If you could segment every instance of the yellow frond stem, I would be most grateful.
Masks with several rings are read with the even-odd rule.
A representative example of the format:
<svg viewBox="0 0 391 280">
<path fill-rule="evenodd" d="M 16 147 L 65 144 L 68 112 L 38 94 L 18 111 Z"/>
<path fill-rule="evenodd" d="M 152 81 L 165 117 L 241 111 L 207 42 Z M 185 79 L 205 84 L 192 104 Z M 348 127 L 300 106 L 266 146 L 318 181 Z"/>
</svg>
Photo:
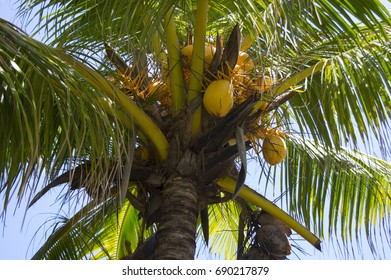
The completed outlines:
<svg viewBox="0 0 391 280">
<path fill-rule="evenodd" d="M 166 25 L 166 37 L 169 67 L 169 71 L 170 85 L 172 100 L 172 113 L 174 116 L 183 109 L 185 97 L 185 90 L 183 72 L 183 67 L 182 67 L 180 51 L 176 28 L 174 17 L 173 9 L 170 9 L 165 16 Z"/>
<path fill-rule="evenodd" d="M 200 94 L 202 87 L 203 72 L 205 52 L 205 44 L 206 28 L 208 8 L 208 0 L 197 0 L 197 9 L 195 25 L 194 30 L 194 40 L 192 56 L 191 63 L 191 71 L 189 85 L 189 100 L 191 100 Z"/>
<path fill-rule="evenodd" d="M 263 106 L 264 106 L 265 99 L 267 100 L 271 100 L 276 97 L 290 89 L 291 89 L 299 83 L 305 79 L 312 76 L 317 73 L 323 70 L 329 63 L 329 61 L 325 59 L 321 59 L 319 62 L 312 66 L 300 72 L 292 77 L 288 79 L 280 85 L 278 86 L 273 90 L 269 93 L 273 95 L 271 96 L 263 96 L 263 99 L 256 102 L 253 107 L 254 111 Z"/>
<path fill-rule="evenodd" d="M 151 40 L 152 41 L 152 45 L 156 56 L 158 59 L 162 51 L 161 44 L 159 37 L 157 31 L 153 32 Z"/>
<path fill-rule="evenodd" d="M 254 204 L 264 210 L 272 216 L 288 225 L 291 229 L 295 231 L 301 236 L 305 239 L 316 248 L 320 250 L 320 240 L 306 228 L 285 212 L 270 201 L 247 186 L 245 184 L 237 194 L 242 198 Z M 233 178 L 226 176 L 227 177 L 220 178 L 217 182 L 218 185 L 225 190 L 231 193 L 235 192 L 236 182 Z"/>
<path fill-rule="evenodd" d="M 109 103 L 110 101 L 102 99 L 99 100 L 100 104 L 101 105 L 105 112 L 115 118 L 129 129 L 133 129 L 135 125 L 135 124 L 132 120 L 126 113 L 119 109 L 115 110 L 112 107 Z M 149 143 L 150 142 L 145 136 L 142 131 L 138 131 L 138 137 L 140 137 L 141 141 L 145 143 Z"/>
<path fill-rule="evenodd" d="M 201 127 L 202 115 L 202 107 L 200 106 L 193 112 L 192 117 L 192 135 L 193 137 L 199 135 L 202 131 Z"/>
<path fill-rule="evenodd" d="M 194 33 L 194 41 L 192 57 L 191 62 L 191 70 L 189 84 L 189 91 L 188 95 L 189 101 L 201 94 L 202 89 L 203 71 L 204 67 L 205 47 L 205 43 L 206 29 L 208 13 L 208 0 L 197 0 L 197 9 Z M 197 110 L 193 113 L 192 118 L 192 136 L 199 134 L 201 131 L 201 124 L 202 112 L 201 108 L 197 108 Z"/>
<path fill-rule="evenodd" d="M 298 83 L 311 76 L 321 71 L 327 66 L 329 62 L 325 59 L 321 59 L 319 62 L 312 66 L 300 72 L 287 80 L 277 87 L 276 88 L 273 95 L 277 96 L 283 93 L 287 90 L 298 84 Z"/>
<path fill-rule="evenodd" d="M 245 36 L 241 43 L 240 50 L 240 51 L 244 52 L 248 50 L 251 46 L 254 41 L 254 40 L 256 36 L 256 34 L 255 34 L 252 36 L 249 34 Z"/>
<path fill-rule="evenodd" d="M 67 55 L 59 51 L 57 55 L 72 65 L 80 73 L 81 73 L 92 86 L 105 92 L 110 100 L 114 102 L 118 106 L 123 113 L 116 114 L 116 117 L 121 116 L 120 122 L 121 120 L 127 127 L 131 128 L 134 126 L 131 126 L 133 121 L 149 141 L 157 154 L 159 160 L 164 161 L 167 159 L 168 153 L 168 141 L 160 129 L 148 115 L 136 104 L 132 101 L 121 91 L 116 87 L 111 84 L 102 76 L 87 66 Z"/>
</svg>

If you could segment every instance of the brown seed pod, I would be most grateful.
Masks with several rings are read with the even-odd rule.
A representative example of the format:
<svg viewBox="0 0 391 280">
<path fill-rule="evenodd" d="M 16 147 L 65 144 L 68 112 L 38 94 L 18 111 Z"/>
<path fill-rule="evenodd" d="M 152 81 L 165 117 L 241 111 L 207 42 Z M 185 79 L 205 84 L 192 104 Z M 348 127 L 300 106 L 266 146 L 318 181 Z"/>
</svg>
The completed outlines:
<svg viewBox="0 0 391 280">
<path fill-rule="evenodd" d="M 288 239 L 286 235 L 280 228 L 273 225 L 263 225 L 258 231 L 256 237 L 261 249 L 263 249 L 272 256 L 276 258 L 284 258 L 289 255 L 290 255 L 291 251 L 291 247 Z"/>
<path fill-rule="evenodd" d="M 257 215 L 256 218 L 258 222 L 261 226 L 270 225 L 276 226 L 277 227 L 289 237 L 292 233 L 291 229 L 288 225 L 272 216 L 268 213 L 264 211 L 260 211 Z"/>
<path fill-rule="evenodd" d="M 269 254 L 260 249 L 259 247 L 251 246 L 244 255 L 243 254 L 242 260 L 269 260 L 271 259 Z"/>
</svg>

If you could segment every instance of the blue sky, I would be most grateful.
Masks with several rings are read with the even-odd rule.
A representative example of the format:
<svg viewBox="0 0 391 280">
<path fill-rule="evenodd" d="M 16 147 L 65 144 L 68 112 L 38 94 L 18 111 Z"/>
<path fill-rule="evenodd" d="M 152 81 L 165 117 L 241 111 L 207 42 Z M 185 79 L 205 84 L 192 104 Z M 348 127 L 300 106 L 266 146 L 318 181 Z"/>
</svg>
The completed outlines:
<svg viewBox="0 0 391 280">
<path fill-rule="evenodd" d="M 51 221 L 59 214 L 66 214 L 69 209 L 66 208 L 59 213 L 59 203 L 54 201 L 58 194 L 53 192 L 47 194 L 47 198 L 40 201 L 35 205 L 26 214 L 25 209 L 26 201 L 22 201 L 20 209 L 14 200 L 9 206 L 5 224 L 0 223 L 0 259 L 30 259 L 33 253 L 39 246 L 45 238 L 45 232 L 50 229 Z M 343 251 L 339 252 L 340 248 L 338 244 L 332 244 L 326 240 L 322 243 L 323 249 L 323 253 L 319 252 L 304 242 L 299 243 L 306 251 L 309 255 L 298 254 L 298 258 L 303 259 L 327 259 L 344 258 Z M 0 17 L 21 26 L 21 22 L 14 19 L 16 11 L 16 6 L 12 4 L 14 1 L 0 0 Z M 373 259 L 368 247 L 363 243 L 362 255 L 364 259 Z M 254 175 L 249 179 L 247 183 L 252 186 L 259 186 L 258 176 Z M 391 252 L 386 252 L 386 258 L 391 260 Z M 357 258 L 363 258 L 356 247 Z M 200 258 L 208 258 L 206 254 L 201 254 Z M 387 6 L 391 10 L 391 5 L 388 1 Z M 252 166 L 253 170 L 257 172 L 256 166 Z M 292 260 L 297 257 L 291 256 Z M 72 208 L 71 204 L 68 208 Z M 37 234 L 34 238 L 35 232 Z"/>
</svg>

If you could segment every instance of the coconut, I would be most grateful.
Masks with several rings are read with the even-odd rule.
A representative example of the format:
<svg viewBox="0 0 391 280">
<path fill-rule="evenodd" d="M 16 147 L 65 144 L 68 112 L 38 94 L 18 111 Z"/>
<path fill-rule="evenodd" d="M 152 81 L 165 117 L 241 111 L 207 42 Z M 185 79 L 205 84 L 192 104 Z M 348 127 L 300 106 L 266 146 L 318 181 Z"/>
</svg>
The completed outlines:
<svg viewBox="0 0 391 280">
<path fill-rule="evenodd" d="M 193 45 L 185 45 L 187 46 L 183 47 L 181 51 L 184 56 L 190 61 L 192 57 L 193 49 Z"/>
<path fill-rule="evenodd" d="M 210 45 L 205 47 L 205 61 L 209 66 L 212 63 L 214 55 L 216 51 L 216 48 L 214 46 Z"/>
<path fill-rule="evenodd" d="M 287 150 L 286 144 L 284 139 L 281 137 L 277 135 L 273 134 L 268 134 L 263 141 L 262 151 L 264 158 L 269 164 L 273 165 L 277 164 L 281 162 L 285 159 Z"/>
<path fill-rule="evenodd" d="M 232 109 L 234 102 L 233 91 L 233 87 L 230 81 L 222 79 L 220 80 L 216 80 L 211 83 L 207 88 L 204 95 L 203 100 L 203 104 L 207 112 L 212 115 L 220 117 L 224 117 Z"/>
<path fill-rule="evenodd" d="M 258 77 L 258 78 L 251 86 L 252 89 L 260 91 L 261 93 L 266 91 L 270 89 L 274 82 L 269 76 L 265 75 L 265 76 Z"/>
<path fill-rule="evenodd" d="M 204 61 L 209 65 L 210 65 L 213 59 L 213 57 L 216 51 L 216 49 L 214 46 L 210 45 L 209 46 L 205 46 Z M 181 51 L 184 56 L 185 56 L 190 62 L 192 57 L 193 51 L 193 45 L 188 45 L 184 47 L 183 47 Z"/>
<path fill-rule="evenodd" d="M 254 64 L 252 60 L 249 56 L 248 53 L 240 51 L 239 54 L 238 59 L 236 64 L 244 71 L 246 72 L 250 72 L 253 70 L 254 66 Z"/>
</svg>

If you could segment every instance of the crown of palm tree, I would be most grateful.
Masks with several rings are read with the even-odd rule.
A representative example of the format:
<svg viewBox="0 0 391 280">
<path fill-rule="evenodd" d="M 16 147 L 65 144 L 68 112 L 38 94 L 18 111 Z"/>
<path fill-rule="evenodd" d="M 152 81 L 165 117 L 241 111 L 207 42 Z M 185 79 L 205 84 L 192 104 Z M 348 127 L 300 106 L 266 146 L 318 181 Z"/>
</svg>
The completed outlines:
<svg viewBox="0 0 391 280">
<path fill-rule="evenodd" d="M 34 258 L 149 258 L 155 247 L 164 242 L 159 232 L 174 196 L 194 197 L 193 226 L 214 251 L 228 258 L 285 257 L 287 249 L 274 252 L 262 236 L 275 230 L 289 236 L 276 221 L 282 221 L 318 249 L 320 240 L 306 228 L 311 229 L 323 238 L 325 231 L 342 236 L 343 241 L 360 239 L 363 226 L 369 243 L 378 223 L 389 231 L 390 197 L 390 163 L 356 150 L 362 145 L 369 149 L 380 146 L 384 157 L 390 156 L 389 123 L 391 114 L 389 50 L 390 15 L 378 1 L 372 0 L 356 5 L 342 1 L 199 1 L 43 1 L 21 1 L 21 13 L 26 15 L 35 8 L 42 20 L 37 30 L 47 30 L 47 45 L 36 41 L 8 22 L 0 20 L 0 75 L 2 90 L 0 95 L 1 133 L 0 187 L 6 211 L 10 197 L 17 195 L 19 199 L 37 191 L 36 177 L 46 176 L 48 183 L 29 203 L 34 205 L 49 189 L 68 182 L 70 191 L 83 188 L 92 200 L 71 218 L 64 218 Z M 244 183 L 248 162 L 253 158 L 262 168 L 261 176 L 283 191 L 293 218 Z M 220 79 L 229 80 L 232 87 L 232 109 L 224 116 L 212 116 L 203 98 L 204 92 L 212 82 Z M 282 163 L 272 166 L 265 162 L 265 143 L 282 153 L 271 134 L 286 142 L 287 157 Z M 244 51 L 248 54 L 254 69 L 235 67 Z M 179 176 L 188 193 L 168 192 Z M 215 47 L 211 63 L 205 63 L 205 46 Z M 193 47 L 191 59 L 181 54 L 181 48 L 190 43 Z M 259 208 L 273 217 L 272 222 L 258 219 Z M 254 248 L 262 252 L 263 256 L 254 255 Z M 214 109 L 219 111 L 222 103 L 216 103 Z"/>
</svg>

